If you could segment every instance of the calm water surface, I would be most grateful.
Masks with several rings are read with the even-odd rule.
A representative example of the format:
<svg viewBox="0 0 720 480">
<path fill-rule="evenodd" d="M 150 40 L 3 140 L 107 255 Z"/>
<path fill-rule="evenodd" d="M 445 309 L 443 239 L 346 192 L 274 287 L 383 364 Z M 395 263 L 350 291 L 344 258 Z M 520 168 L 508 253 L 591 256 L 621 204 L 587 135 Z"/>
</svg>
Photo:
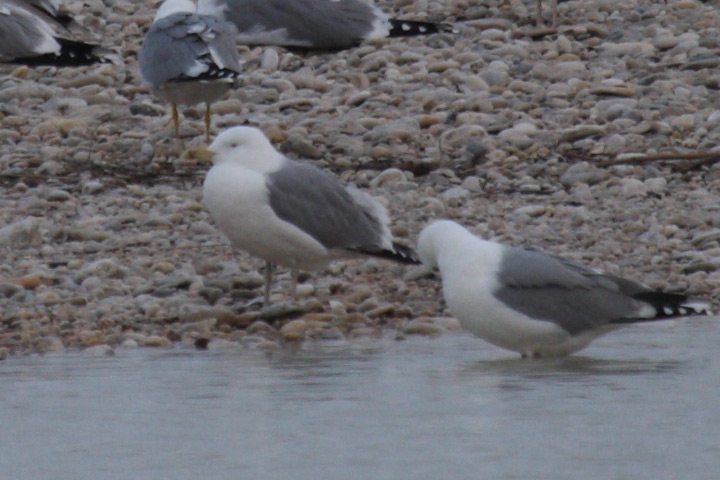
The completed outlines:
<svg viewBox="0 0 720 480">
<path fill-rule="evenodd" d="M 438 338 L 317 345 L 267 354 L 247 350 L 231 352 L 120 350 L 115 357 L 95 358 L 77 354 L 41 357 L 12 358 L 0 363 L 0 479 L 374 479 L 720 479 L 720 321 L 707 318 L 628 328 L 602 338 L 575 357 L 527 362 L 463 333 Z"/>
</svg>

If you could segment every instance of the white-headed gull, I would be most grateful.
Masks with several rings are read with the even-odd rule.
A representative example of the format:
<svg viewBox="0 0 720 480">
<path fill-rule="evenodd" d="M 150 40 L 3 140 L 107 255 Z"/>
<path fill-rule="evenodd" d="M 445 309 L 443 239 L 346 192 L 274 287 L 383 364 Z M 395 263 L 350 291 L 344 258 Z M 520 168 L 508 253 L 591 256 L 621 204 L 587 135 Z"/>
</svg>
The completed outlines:
<svg viewBox="0 0 720 480">
<path fill-rule="evenodd" d="M 269 293 L 273 264 L 291 268 L 293 281 L 291 291 L 294 295 L 299 270 L 316 270 L 324 267 L 332 260 L 368 255 L 384 258 L 403 263 L 419 263 L 413 250 L 394 242 L 389 227 L 389 218 L 385 208 L 368 194 L 353 187 L 345 187 L 331 175 L 306 162 L 289 159 L 274 148 L 260 129 L 241 125 L 227 130 L 218 135 L 208 148 L 191 149 L 185 154 L 196 158 L 212 160 L 214 165 L 208 172 L 203 185 L 203 200 L 213 219 L 235 247 L 242 249 L 266 261 L 265 303 L 269 303 Z"/>
<path fill-rule="evenodd" d="M 536 250 L 508 246 L 478 238 L 459 224 L 448 220 L 439 220 L 425 227 L 419 236 L 418 253 L 423 263 L 440 271 L 444 296 L 452 313 L 465 328 L 492 344 L 518 352 L 525 357 L 566 355 L 585 347 L 595 338 L 624 324 L 684 316 L 710 313 L 710 303 L 679 294 L 664 293 L 630 280 L 608 275 L 572 261 Z"/>
</svg>

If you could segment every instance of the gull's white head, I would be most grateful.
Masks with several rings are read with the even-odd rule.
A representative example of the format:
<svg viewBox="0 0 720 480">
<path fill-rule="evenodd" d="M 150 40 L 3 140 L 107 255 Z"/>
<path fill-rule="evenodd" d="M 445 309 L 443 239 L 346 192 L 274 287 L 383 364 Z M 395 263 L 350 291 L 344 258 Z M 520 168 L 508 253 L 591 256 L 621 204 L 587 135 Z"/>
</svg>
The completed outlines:
<svg viewBox="0 0 720 480">
<path fill-rule="evenodd" d="M 195 13 L 197 9 L 195 3 L 191 0 L 165 0 L 159 8 L 154 18 L 154 22 L 173 14 L 178 13 Z"/>
<path fill-rule="evenodd" d="M 439 220 L 431 223 L 423 228 L 419 236 L 418 241 L 417 253 L 422 263 L 431 268 L 438 268 L 438 260 L 439 250 L 443 234 L 444 226 L 455 223 L 448 220 Z"/>
<path fill-rule="evenodd" d="M 431 268 L 438 268 L 439 257 L 443 248 L 453 249 L 455 245 L 453 243 L 454 240 L 463 238 L 468 235 L 473 236 L 470 232 L 462 226 L 457 223 L 450 220 L 437 220 L 424 227 L 419 236 L 417 251 L 419 257 L 423 264 Z"/>
<path fill-rule="evenodd" d="M 216 164 L 224 162 L 230 162 L 263 172 L 273 171 L 281 166 L 284 156 L 277 152 L 261 130 L 257 128 L 246 126 L 237 126 L 224 131 L 212 142 L 208 149 L 214 155 L 213 162 Z"/>
</svg>

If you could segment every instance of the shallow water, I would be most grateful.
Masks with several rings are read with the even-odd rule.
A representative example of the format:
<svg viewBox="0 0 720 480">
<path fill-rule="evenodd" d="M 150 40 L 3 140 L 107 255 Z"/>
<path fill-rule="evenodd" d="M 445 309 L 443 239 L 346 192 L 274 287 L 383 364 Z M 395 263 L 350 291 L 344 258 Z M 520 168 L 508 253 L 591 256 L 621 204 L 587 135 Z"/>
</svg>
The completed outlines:
<svg viewBox="0 0 720 480">
<path fill-rule="evenodd" d="M 115 357 L 97 358 L 78 354 L 10 359 L 0 363 L 0 479 L 25 479 L 403 479 L 717 479 L 720 474 L 720 321 L 706 317 L 680 322 L 664 322 L 612 332 L 572 358 L 525 361 L 466 334 L 447 334 L 436 339 L 412 338 L 405 341 L 373 341 L 311 346 L 268 354 L 247 350 L 221 353 L 186 350 L 119 350 Z"/>
</svg>

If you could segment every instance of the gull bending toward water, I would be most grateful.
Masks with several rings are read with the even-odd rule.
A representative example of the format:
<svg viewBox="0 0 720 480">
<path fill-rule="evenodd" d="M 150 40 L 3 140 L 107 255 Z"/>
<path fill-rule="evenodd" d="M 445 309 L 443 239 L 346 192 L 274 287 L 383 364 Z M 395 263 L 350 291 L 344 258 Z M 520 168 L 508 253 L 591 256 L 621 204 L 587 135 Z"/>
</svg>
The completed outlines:
<svg viewBox="0 0 720 480">
<path fill-rule="evenodd" d="M 70 18 L 58 13 L 59 2 L 55 0 L 0 0 L 0 63 L 11 63 L 31 65 L 62 66 L 79 66 L 97 63 L 105 63 L 109 61 L 100 57 L 97 52 L 100 47 L 80 41 L 72 40 L 56 33 L 56 27 L 66 26 Z"/>
<path fill-rule="evenodd" d="M 541 251 L 512 247 L 480 239 L 454 221 L 443 220 L 430 223 L 419 236 L 418 253 L 423 263 L 440 271 L 445 299 L 452 313 L 464 327 L 483 339 L 500 347 L 519 352 L 523 357 L 567 355 L 586 346 L 596 337 L 626 324 L 685 316 L 711 313 L 709 302 L 679 294 L 664 293 L 627 279 L 607 275 L 585 266 Z"/>
<path fill-rule="evenodd" d="M 172 104 L 172 113 L 175 135 L 179 138 L 179 117 L 176 104 L 191 105 L 202 102 L 206 103 L 205 124 L 207 141 L 210 141 L 210 104 L 224 96 L 233 85 L 235 79 L 240 73 L 240 60 L 235 44 L 235 31 L 232 25 L 214 16 L 198 14 L 192 0 L 166 0 L 159 9 L 138 53 L 138 65 L 141 78 L 149 87 L 153 94 Z"/>
<path fill-rule="evenodd" d="M 299 270 L 313 270 L 322 268 L 333 260 L 368 255 L 410 264 L 419 263 L 413 250 L 395 243 L 388 226 L 389 218 L 384 207 L 368 194 L 355 188 L 342 186 L 334 177 L 307 163 L 290 159 L 275 150 L 261 130 L 252 127 L 240 126 L 222 132 L 207 149 L 199 148 L 187 150 L 186 155 L 201 160 L 212 160 L 214 165 L 207 174 L 203 187 L 203 200 L 213 219 L 234 246 L 266 260 L 265 303 L 269 304 L 269 297 L 273 264 L 292 268 L 292 282 L 291 291 L 294 295 Z"/>
<path fill-rule="evenodd" d="M 391 18 L 380 9 L 364 0 L 200 0 L 199 12 L 208 13 L 221 12 L 225 19 L 233 23 L 238 31 L 237 40 L 239 44 L 254 45 L 273 45 L 298 48 L 327 50 L 351 48 L 366 40 L 390 37 L 421 35 L 443 32 L 455 32 L 452 26 L 437 23 L 401 20 Z"/>
</svg>

